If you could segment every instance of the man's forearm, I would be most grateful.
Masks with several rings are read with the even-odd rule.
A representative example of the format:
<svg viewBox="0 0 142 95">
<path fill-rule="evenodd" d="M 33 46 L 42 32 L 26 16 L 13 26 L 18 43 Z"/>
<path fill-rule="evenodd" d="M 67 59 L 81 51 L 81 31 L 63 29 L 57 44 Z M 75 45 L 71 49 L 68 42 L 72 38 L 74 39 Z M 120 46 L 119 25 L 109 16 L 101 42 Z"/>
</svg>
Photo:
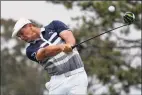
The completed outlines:
<svg viewBox="0 0 142 95">
<path fill-rule="evenodd" d="M 61 52 L 62 52 L 64 47 L 62 43 L 61 45 L 56 45 L 48 46 L 44 48 L 42 48 L 38 51 L 36 56 L 37 58 L 37 60 L 42 60 L 47 57 L 51 57 L 56 55 Z"/>
<path fill-rule="evenodd" d="M 57 46 L 49 46 L 45 48 L 45 55 L 50 57 L 55 55 L 59 53 L 63 50 L 60 45 L 55 45 Z"/>
</svg>

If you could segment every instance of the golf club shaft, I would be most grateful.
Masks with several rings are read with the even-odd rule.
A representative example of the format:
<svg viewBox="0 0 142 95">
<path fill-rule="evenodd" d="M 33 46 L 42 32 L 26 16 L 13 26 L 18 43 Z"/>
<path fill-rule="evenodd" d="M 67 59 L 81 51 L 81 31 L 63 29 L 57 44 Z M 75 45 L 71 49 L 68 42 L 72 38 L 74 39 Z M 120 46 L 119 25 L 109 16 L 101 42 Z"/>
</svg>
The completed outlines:
<svg viewBox="0 0 142 95">
<path fill-rule="evenodd" d="M 128 25 L 129 24 L 124 24 L 124 25 L 117 27 L 113 29 L 107 31 L 95 36 L 88 39 L 73 46 L 72 45 L 72 49 L 73 49 L 78 46 L 81 45 L 81 44 L 86 42 L 90 40 L 100 36 L 104 34 L 112 31 L 117 29 Z"/>
</svg>

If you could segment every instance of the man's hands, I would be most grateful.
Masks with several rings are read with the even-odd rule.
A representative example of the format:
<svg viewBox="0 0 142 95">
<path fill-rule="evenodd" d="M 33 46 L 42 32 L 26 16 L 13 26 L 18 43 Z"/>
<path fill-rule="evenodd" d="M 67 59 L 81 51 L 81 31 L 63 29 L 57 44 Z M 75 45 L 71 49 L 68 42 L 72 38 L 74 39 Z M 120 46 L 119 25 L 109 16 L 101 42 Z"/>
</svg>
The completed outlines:
<svg viewBox="0 0 142 95">
<path fill-rule="evenodd" d="M 61 45 L 60 45 L 63 52 L 67 53 L 72 52 L 72 48 L 70 44 L 63 44 Z"/>
<path fill-rule="evenodd" d="M 63 52 L 67 53 L 72 52 L 72 48 L 70 44 L 65 44 L 65 46 Z"/>
</svg>

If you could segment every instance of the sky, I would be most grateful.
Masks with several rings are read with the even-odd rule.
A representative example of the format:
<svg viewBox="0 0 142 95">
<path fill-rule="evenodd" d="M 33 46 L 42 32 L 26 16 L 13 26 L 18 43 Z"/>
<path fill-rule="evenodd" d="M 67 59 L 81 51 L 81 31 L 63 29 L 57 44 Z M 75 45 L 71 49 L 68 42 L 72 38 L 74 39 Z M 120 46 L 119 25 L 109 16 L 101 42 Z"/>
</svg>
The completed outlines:
<svg viewBox="0 0 142 95">
<path fill-rule="evenodd" d="M 49 2 L 43 1 L 1 1 L 1 17 L 6 19 L 13 18 L 11 19 L 17 20 L 22 17 L 29 19 L 32 19 L 40 23 L 41 24 L 46 25 L 50 23 L 51 21 L 56 20 L 60 20 L 64 22 L 64 23 L 68 25 L 72 28 L 76 26 L 76 22 L 71 20 L 71 16 L 72 17 L 80 16 L 85 13 L 79 10 L 81 9 L 76 6 L 72 8 L 74 9 L 72 10 L 67 10 L 63 5 L 59 4 L 52 4 L 52 3 L 48 1 Z M 132 31 L 131 34 L 126 38 L 133 38 L 133 39 L 137 38 L 141 38 L 141 32 L 135 32 L 135 29 L 133 33 Z M 121 36 L 123 36 L 122 34 Z M 119 29 L 118 30 L 119 32 Z"/>
<path fill-rule="evenodd" d="M 73 22 L 71 19 L 71 17 L 81 16 L 83 14 L 78 7 L 73 7 L 73 10 L 68 10 L 62 5 L 56 4 L 56 5 L 49 2 L 41 1 L 1 1 L 1 18 L 9 19 L 11 18 L 15 20 L 17 20 L 22 17 L 29 19 L 30 19 L 34 20 L 43 25 L 47 25 L 48 24 L 53 20 L 60 20 L 64 22 L 64 23 L 68 25 L 72 28 L 76 26 L 76 22 Z M 130 28 L 134 31 L 129 35 L 125 36 L 121 35 L 121 37 L 131 38 L 132 39 L 141 38 L 141 32 L 135 32 L 137 31 L 132 29 L 134 28 Z M 119 33 L 119 29 L 118 32 L 116 30 L 117 35 Z M 135 92 L 140 93 L 138 90 L 138 92 L 133 90 Z"/>
<path fill-rule="evenodd" d="M 74 7 L 73 10 L 69 10 L 65 9 L 65 7 L 64 6 L 60 4 L 56 5 L 51 3 L 52 2 L 40 1 L 1 1 L 1 17 L 4 18 L 8 19 L 11 18 L 15 20 L 17 20 L 22 17 L 29 19 L 32 19 L 40 23 L 41 24 L 45 25 L 49 24 L 52 20 L 60 20 L 64 22 L 65 24 L 70 25 L 72 26 L 70 27 L 74 27 L 76 23 L 71 21 L 71 17 L 81 16 L 80 15 L 82 14 L 79 9 L 78 7 Z"/>
<path fill-rule="evenodd" d="M 43 1 L 1 1 L 1 18 L 3 18 L 7 19 L 11 18 L 15 20 L 17 20 L 22 17 L 29 19 L 35 20 L 36 21 L 41 24 L 45 26 L 46 25 L 50 23 L 51 21 L 56 20 L 60 20 L 64 22 L 66 24 L 70 26 L 70 28 L 76 27 L 76 24 L 77 22 L 71 20 L 71 16 L 72 17 L 80 16 L 85 13 L 79 10 L 81 9 L 76 6 L 72 8 L 74 9 L 72 10 L 67 10 L 63 5 L 59 4 L 52 4 L 52 3 L 48 1 L 49 2 Z M 129 35 L 127 35 L 127 38 L 135 39 L 136 38 L 141 38 L 141 32 L 135 32 L 135 30 Z M 120 29 L 117 30 L 120 31 Z M 116 32 L 117 34 L 119 33 L 117 32 Z M 120 36 L 123 37 L 123 35 Z M 124 37 L 126 38 L 125 35 Z M 116 27 L 118 27 L 117 25 Z M 132 27 L 131 29 L 133 29 Z"/>
</svg>

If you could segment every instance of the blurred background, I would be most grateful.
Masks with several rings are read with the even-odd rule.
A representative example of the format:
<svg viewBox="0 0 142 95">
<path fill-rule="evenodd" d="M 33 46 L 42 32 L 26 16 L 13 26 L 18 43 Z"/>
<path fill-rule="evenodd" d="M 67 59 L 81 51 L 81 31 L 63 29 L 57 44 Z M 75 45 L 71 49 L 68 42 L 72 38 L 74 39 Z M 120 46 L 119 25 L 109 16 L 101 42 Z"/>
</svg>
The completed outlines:
<svg viewBox="0 0 142 95">
<path fill-rule="evenodd" d="M 53 20 L 61 20 L 66 24 L 72 29 L 76 39 L 77 43 L 78 43 L 88 38 L 96 35 L 124 24 L 123 18 L 124 12 L 134 12 L 136 19 L 134 24 L 113 31 L 95 39 L 81 45 L 78 49 L 81 56 L 82 57 L 89 80 L 88 91 L 88 95 L 141 95 L 142 82 L 142 78 L 141 74 L 142 70 L 141 65 L 141 49 L 142 15 L 142 5 L 141 1 L 131 1 L 127 0 L 115 1 L 65 1 L 52 0 L 54 1 L 1 1 L 1 50 L 1 95 L 47 95 L 47 91 L 45 87 L 45 83 L 50 79 L 46 71 L 38 64 L 34 62 L 29 60 L 25 55 L 25 47 L 28 45 L 23 42 L 16 39 L 11 38 L 11 36 L 15 22 L 21 17 L 24 17 L 29 19 L 33 22 L 40 27 L 47 25 Z M 108 8 L 110 6 L 115 6 L 115 11 L 109 11 Z"/>
</svg>

